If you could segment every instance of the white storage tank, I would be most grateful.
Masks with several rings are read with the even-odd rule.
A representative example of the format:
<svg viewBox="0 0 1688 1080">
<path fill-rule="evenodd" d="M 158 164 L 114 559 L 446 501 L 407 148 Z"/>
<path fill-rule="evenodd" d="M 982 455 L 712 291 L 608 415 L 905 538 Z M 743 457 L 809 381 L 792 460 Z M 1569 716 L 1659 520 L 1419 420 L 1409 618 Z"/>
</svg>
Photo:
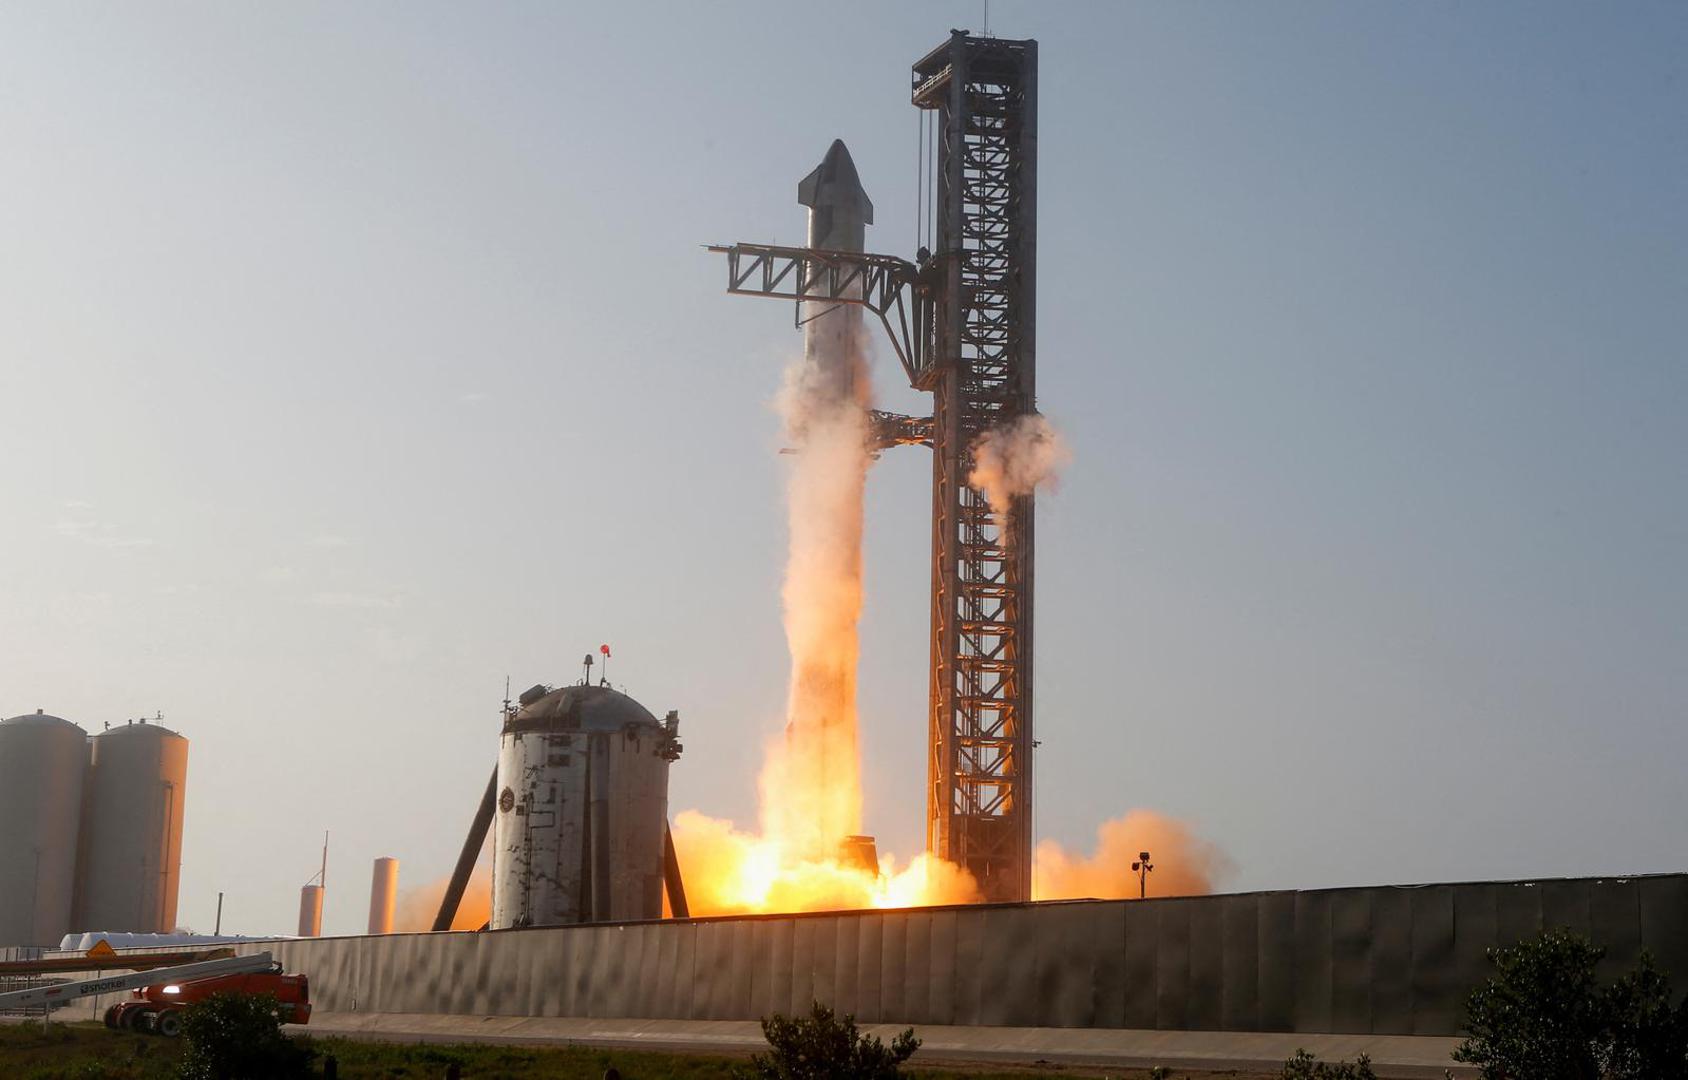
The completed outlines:
<svg viewBox="0 0 1688 1080">
<path fill-rule="evenodd" d="M 581 684 L 550 691 L 538 686 L 527 692 L 503 726 L 497 781 L 491 926 L 495 929 L 583 922 L 662 918 L 668 767 L 680 755 L 677 712 L 660 721 L 634 699 L 609 687 Z"/>
<path fill-rule="evenodd" d="M 166 933 L 175 930 L 189 740 L 157 724 L 140 721 L 108 729 L 90 738 L 73 928 L 79 931 L 105 930 L 144 933 Z"/>
<path fill-rule="evenodd" d="M 375 860 L 373 866 L 370 905 L 367 932 L 372 935 L 391 934 L 393 930 L 398 880 L 398 860 L 391 857 L 380 857 Z"/>
<path fill-rule="evenodd" d="M 325 887 L 319 884 L 308 884 L 301 887 L 297 937 L 312 938 L 321 936 L 323 904 Z"/>
<path fill-rule="evenodd" d="M 72 722 L 39 712 L 0 721 L 0 946 L 54 945 L 70 928 L 88 741 L 85 731 Z"/>
</svg>

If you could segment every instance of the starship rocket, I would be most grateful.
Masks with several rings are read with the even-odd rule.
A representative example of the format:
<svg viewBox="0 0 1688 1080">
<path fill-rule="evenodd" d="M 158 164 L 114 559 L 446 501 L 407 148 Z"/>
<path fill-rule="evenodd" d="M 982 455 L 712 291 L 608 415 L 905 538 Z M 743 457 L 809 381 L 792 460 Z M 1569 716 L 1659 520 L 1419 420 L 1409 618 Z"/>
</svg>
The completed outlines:
<svg viewBox="0 0 1688 1080">
<path fill-rule="evenodd" d="M 807 247 L 824 251 L 863 252 L 866 226 L 873 222 L 873 207 L 861 184 L 849 151 L 841 140 L 834 141 L 820 164 L 798 184 L 798 202 L 809 209 Z M 839 400 L 855 398 L 865 406 L 863 381 L 859 368 L 865 361 L 865 342 L 862 338 L 862 309 L 856 304 L 839 304 L 834 301 L 805 301 L 801 315 L 805 332 L 805 359 L 820 396 Z"/>
</svg>

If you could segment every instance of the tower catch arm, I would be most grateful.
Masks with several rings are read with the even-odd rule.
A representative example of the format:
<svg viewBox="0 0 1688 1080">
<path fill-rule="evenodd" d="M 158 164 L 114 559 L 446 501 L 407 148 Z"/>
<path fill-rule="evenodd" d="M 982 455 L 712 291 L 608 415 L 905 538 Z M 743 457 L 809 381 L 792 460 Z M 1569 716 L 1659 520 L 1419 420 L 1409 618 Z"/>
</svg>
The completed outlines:
<svg viewBox="0 0 1688 1080">
<path fill-rule="evenodd" d="M 708 250 L 728 256 L 728 293 L 807 302 L 848 303 L 862 305 L 879 317 L 912 386 L 925 390 L 930 361 L 929 343 L 933 292 L 917 266 L 896 256 L 741 243 L 709 246 Z"/>
</svg>

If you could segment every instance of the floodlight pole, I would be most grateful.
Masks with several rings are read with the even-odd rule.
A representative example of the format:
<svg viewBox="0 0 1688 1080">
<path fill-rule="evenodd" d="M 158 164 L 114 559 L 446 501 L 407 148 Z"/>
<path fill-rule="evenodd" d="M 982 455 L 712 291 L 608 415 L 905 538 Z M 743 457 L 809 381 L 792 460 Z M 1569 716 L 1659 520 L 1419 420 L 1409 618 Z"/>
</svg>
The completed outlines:
<svg viewBox="0 0 1688 1080">
<path fill-rule="evenodd" d="M 1140 899 L 1146 899 L 1146 877 L 1155 867 L 1148 861 L 1151 857 L 1149 851 L 1144 851 L 1139 854 L 1139 859 L 1131 864 L 1132 870 L 1137 872 L 1140 880 Z"/>
</svg>

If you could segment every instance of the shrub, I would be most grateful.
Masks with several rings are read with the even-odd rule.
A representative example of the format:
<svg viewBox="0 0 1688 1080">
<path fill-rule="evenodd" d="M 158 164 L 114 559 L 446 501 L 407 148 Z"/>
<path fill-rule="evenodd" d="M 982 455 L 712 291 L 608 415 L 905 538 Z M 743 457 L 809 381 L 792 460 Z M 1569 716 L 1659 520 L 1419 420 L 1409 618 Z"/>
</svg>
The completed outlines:
<svg viewBox="0 0 1688 1080">
<path fill-rule="evenodd" d="M 1322 1063 L 1304 1049 L 1298 1049 L 1295 1055 L 1286 1061 L 1281 1074 L 1282 1080 L 1376 1080 L 1376 1075 L 1371 1066 L 1369 1057 L 1362 1053 L 1354 1063 L 1341 1062 L 1332 1064 Z"/>
<path fill-rule="evenodd" d="M 1618 1080 L 1680 1080 L 1688 1075 L 1688 1001 L 1673 1005 L 1669 979 L 1655 967 L 1650 956 L 1644 953 L 1636 970 L 1622 977 L 1605 995 L 1611 1039 L 1604 1058 L 1607 1075 Z"/>
<path fill-rule="evenodd" d="M 1466 1004 L 1468 1037 L 1453 1054 L 1454 1060 L 1480 1066 L 1483 1080 L 1529 1077 L 1533 1080 L 1599 1080 L 1601 1048 L 1606 1026 L 1594 970 L 1604 952 L 1570 931 L 1553 930 L 1511 948 L 1490 949 L 1488 956 L 1498 973 L 1470 995 Z"/>
<path fill-rule="evenodd" d="M 1467 999 L 1465 1028 L 1470 1034 L 1453 1053 L 1454 1060 L 1479 1066 L 1482 1080 L 1678 1080 L 1688 1076 L 1688 1006 L 1674 1004 L 1669 982 L 1644 953 L 1638 968 L 1602 990 L 1594 972 L 1605 951 L 1568 930 L 1551 930 L 1530 941 L 1488 952 L 1497 973 Z"/>
<path fill-rule="evenodd" d="M 888 1048 L 876 1037 L 861 1035 L 851 1014 L 839 1019 L 831 1008 L 816 1001 L 807 1018 L 790 1018 L 777 1013 L 762 1020 L 762 1030 L 770 1046 L 770 1054 L 753 1056 L 749 1076 L 757 1080 L 893 1080 L 900 1075 L 899 1068 L 921 1045 L 911 1027 L 896 1037 Z"/>
<path fill-rule="evenodd" d="M 310 1075 L 313 1050 L 282 1035 L 279 1007 L 272 994 L 218 993 L 184 1011 L 182 1031 L 184 1046 L 177 1071 L 182 1080 L 289 1080 Z"/>
</svg>

